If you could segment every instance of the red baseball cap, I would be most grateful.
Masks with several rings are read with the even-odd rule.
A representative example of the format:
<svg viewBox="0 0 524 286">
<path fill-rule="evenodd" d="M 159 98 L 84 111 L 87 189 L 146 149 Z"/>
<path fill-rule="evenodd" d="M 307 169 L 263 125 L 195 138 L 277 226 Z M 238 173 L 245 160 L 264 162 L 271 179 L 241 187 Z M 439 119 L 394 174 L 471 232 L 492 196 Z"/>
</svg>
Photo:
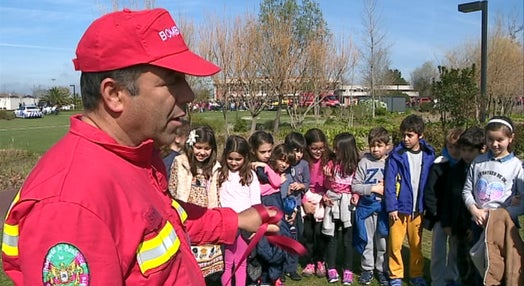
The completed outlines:
<svg viewBox="0 0 524 286">
<path fill-rule="evenodd" d="M 197 55 L 189 50 L 177 26 L 167 10 L 158 8 L 149 10 L 133 11 L 127 9 L 105 15 L 93 22 L 88 28 L 80 40 L 76 52 L 76 57 L 73 61 L 76 70 L 87 72 L 98 72 L 115 70 L 139 64 L 148 64 L 165 68 L 194 76 L 207 76 L 212 75 L 220 71 L 219 67 Z"/>
</svg>

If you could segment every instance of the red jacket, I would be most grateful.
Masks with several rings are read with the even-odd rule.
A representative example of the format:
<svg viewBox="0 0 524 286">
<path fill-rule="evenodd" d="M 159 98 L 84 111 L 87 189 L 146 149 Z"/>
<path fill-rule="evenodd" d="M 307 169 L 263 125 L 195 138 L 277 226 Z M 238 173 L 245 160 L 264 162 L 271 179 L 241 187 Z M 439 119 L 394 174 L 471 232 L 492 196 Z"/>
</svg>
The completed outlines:
<svg viewBox="0 0 524 286">
<path fill-rule="evenodd" d="M 60 282 L 67 283 L 77 281 L 81 285 L 206 285 L 190 248 L 189 237 L 193 242 L 206 243 L 233 243 L 237 232 L 237 214 L 230 209 L 216 209 L 210 210 L 174 201 L 168 196 L 165 168 L 151 139 L 136 147 L 128 147 L 119 145 L 105 133 L 81 121 L 79 116 L 73 116 L 69 133 L 45 154 L 32 171 L 13 203 L 5 219 L 2 252 L 4 270 L 16 285 L 49 285 Z"/>
</svg>

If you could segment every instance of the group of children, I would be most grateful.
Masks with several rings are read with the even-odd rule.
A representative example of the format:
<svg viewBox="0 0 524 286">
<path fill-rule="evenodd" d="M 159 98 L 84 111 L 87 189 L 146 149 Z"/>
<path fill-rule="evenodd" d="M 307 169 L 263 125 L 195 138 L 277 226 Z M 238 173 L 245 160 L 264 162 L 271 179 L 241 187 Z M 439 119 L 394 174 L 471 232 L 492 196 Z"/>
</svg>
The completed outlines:
<svg viewBox="0 0 524 286">
<path fill-rule="evenodd" d="M 169 180 L 169 189 L 174 198 L 209 208 L 228 207 L 239 212 L 257 204 L 278 208 L 285 214 L 280 225 L 280 234 L 298 240 L 307 248 L 308 254 L 303 258 L 302 275 L 298 274 L 299 257 L 272 245 L 263 237 L 245 262 L 240 260 L 248 248 L 249 235 L 239 233 L 233 245 L 194 245 L 192 250 L 207 280 L 221 280 L 222 285 L 282 285 L 286 278 L 295 280 L 314 275 L 327 278 L 329 283 L 342 282 L 343 286 L 354 283 L 352 259 L 355 251 L 361 254 L 361 273 L 357 282 L 362 285 L 370 285 L 375 276 L 380 285 L 401 285 L 404 277 L 404 266 L 401 253 L 405 236 L 409 244 L 409 275 L 411 284 L 417 286 L 428 285 L 423 277 L 422 234 L 423 226 L 433 230 L 431 274 L 432 285 L 475 285 L 475 272 L 465 254 L 479 236 L 488 214 L 487 209 L 507 207 L 513 218 L 524 212 L 520 198 L 524 179 L 521 163 L 510 151 L 514 128 L 510 118 L 496 117 L 490 120 L 484 130 L 474 126 L 466 130 L 454 129 L 449 133 L 441 156 L 435 158 L 435 151 L 424 139 L 424 122 L 420 116 L 408 115 L 400 125 L 401 143 L 392 147 L 390 134 L 382 127 L 373 128 L 368 135 L 369 152 L 360 153 L 353 135 L 345 132 L 337 134 L 330 145 L 323 131 L 314 127 L 305 133 L 291 132 L 281 144 L 276 144 L 271 134 L 264 131 L 255 131 L 248 139 L 235 135 L 228 136 L 219 159 L 215 135 L 211 128 L 204 126 L 185 132 L 178 133 L 173 148 L 181 155 L 165 157 Z M 489 151 L 479 157 L 486 145 Z M 337 254 L 342 261 L 337 265 Z"/>
</svg>

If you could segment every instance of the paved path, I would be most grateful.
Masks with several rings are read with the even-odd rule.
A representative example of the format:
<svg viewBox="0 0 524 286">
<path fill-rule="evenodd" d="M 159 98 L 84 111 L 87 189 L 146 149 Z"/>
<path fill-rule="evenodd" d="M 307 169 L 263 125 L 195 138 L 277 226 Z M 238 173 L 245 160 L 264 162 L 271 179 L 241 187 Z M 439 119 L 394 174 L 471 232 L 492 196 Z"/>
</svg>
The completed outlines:
<svg viewBox="0 0 524 286">
<path fill-rule="evenodd" d="M 5 217 L 7 211 L 13 199 L 17 192 L 17 190 L 13 188 L 8 188 L 8 189 L 1 191 L 0 192 L 0 227 L 2 227 Z"/>
</svg>

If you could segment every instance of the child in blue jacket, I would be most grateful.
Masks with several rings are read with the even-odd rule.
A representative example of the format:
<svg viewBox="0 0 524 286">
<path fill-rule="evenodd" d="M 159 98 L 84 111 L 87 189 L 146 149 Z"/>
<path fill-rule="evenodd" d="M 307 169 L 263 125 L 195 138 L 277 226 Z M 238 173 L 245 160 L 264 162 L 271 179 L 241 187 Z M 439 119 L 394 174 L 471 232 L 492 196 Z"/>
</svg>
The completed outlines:
<svg viewBox="0 0 524 286">
<path fill-rule="evenodd" d="M 410 272 L 411 284 L 417 286 L 426 286 L 427 284 L 423 277 L 423 266 L 424 259 L 422 255 L 422 229 L 421 225 L 424 211 L 424 189 L 430 169 L 435 157 L 434 149 L 423 140 L 424 128 L 423 119 L 417 115 L 409 115 L 401 122 L 400 129 L 402 141 L 391 152 L 386 163 L 385 172 L 385 186 L 384 195 L 386 211 L 388 212 L 390 229 L 389 236 L 389 246 L 388 255 L 391 286 L 401 286 L 404 275 L 404 267 L 401 254 L 402 245 L 405 237 L 407 235 L 410 251 Z"/>
</svg>

